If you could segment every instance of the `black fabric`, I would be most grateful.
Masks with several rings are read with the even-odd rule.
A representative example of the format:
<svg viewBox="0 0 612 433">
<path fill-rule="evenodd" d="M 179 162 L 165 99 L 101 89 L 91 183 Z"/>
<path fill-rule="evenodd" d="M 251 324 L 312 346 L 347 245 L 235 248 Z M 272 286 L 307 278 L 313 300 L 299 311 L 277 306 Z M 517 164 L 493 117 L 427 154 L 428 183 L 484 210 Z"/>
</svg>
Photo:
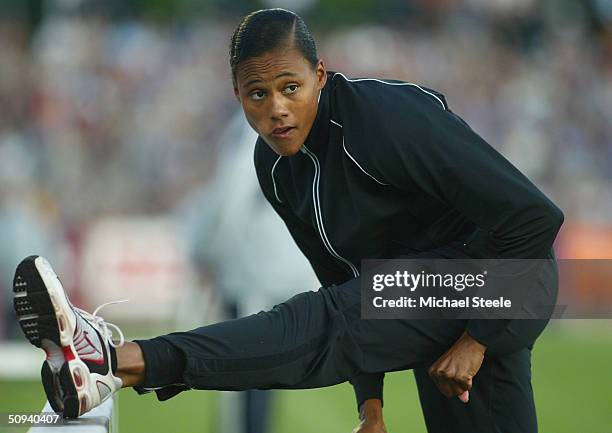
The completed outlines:
<svg viewBox="0 0 612 433">
<path fill-rule="evenodd" d="M 354 377 L 349 380 L 354 388 L 357 406 L 357 410 L 359 411 L 362 404 L 369 399 L 376 399 L 380 400 L 382 406 L 384 406 L 384 400 L 383 396 L 384 386 L 384 373 L 372 373 L 368 374 L 361 374 Z"/>
<path fill-rule="evenodd" d="M 347 283 L 300 294 L 268 311 L 183 332 L 176 332 L 150 340 L 138 341 L 142 348 L 146 367 L 146 380 L 141 388 L 151 388 L 177 381 L 183 383 L 186 388 L 226 390 L 268 389 L 272 388 L 299 389 L 322 387 L 344 382 L 363 372 L 374 373 L 406 369 L 429 363 L 443 352 L 465 329 L 465 321 L 391 320 L 360 320 L 360 289 L 358 280 L 351 280 Z M 177 371 L 164 355 L 171 352 L 184 354 L 187 358 L 184 370 L 178 378 Z M 168 350 L 169 343 L 174 349 Z"/>
<path fill-rule="evenodd" d="M 357 278 L 343 284 L 300 294 L 268 311 L 183 332 L 176 332 L 150 340 L 139 341 L 145 358 L 146 376 L 144 387 L 154 387 L 179 382 L 185 385 L 163 390 L 172 395 L 189 388 L 223 390 L 269 389 L 274 388 L 299 389 L 329 386 L 362 376 L 371 377 L 390 371 L 428 367 L 457 340 L 466 327 L 468 320 L 364 320 L 360 318 L 360 284 Z M 520 346 L 531 347 L 540 333 L 524 336 Z M 178 353 L 186 357 L 185 369 L 181 371 L 175 359 Z M 506 354 L 498 358 L 509 358 L 500 362 L 513 362 L 513 354 Z M 488 386 L 484 369 L 478 382 Z M 438 250 L 439 256 L 446 256 L 453 251 Z M 517 377 L 517 386 L 529 378 Z M 547 285 L 556 284 L 554 280 L 541 282 Z M 512 411 L 516 406 L 509 406 L 507 410 Z"/>
<path fill-rule="evenodd" d="M 289 157 L 279 158 L 260 137 L 256 143 L 254 160 L 263 193 L 284 221 L 299 247 L 309 260 L 323 285 L 339 284 L 357 276 L 351 268 L 358 268 L 361 259 L 398 258 L 451 246 L 465 256 L 477 258 L 546 258 L 550 253 L 552 244 L 563 221 L 563 213 L 528 179 L 450 110 L 443 95 L 433 90 L 393 80 L 386 82 L 371 79 L 349 80 L 341 74 L 330 72 L 321 95 L 316 120 L 301 152 Z M 490 354 L 508 353 L 517 347 L 522 337 L 507 329 L 514 321 L 474 320 L 466 326 L 470 335 L 487 346 Z M 353 379 L 358 403 L 369 396 L 382 396 L 382 375 L 365 375 Z M 534 335 L 541 331 L 539 322 L 514 323 L 519 331 Z"/>
<path fill-rule="evenodd" d="M 149 340 L 134 340 L 139 346 L 143 354 L 143 358 L 145 362 L 145 378 L 143 384 L 133 388 L 139 394 L 143 394 L 155 391 L 157 395 L 158 400 L 163 401 L 168 399 L 189 388 L 183 382 L 183 376 L 186 362 L 184 353 L 173 344 L 164 336 L 160 336 Z"/>
<path fill-rule="evenodd" d="M 474 378 L 469 403 L 464 405 L 458 398 L 448 398 L 441 394 L 427 373 L 427 367 L 414 369 L 421 404 L 428 433 L 467 433 L 476 432 L 499 433 L 537 433 L 537 421 L 531 382 L 531 350 L 527 347 L 516 352 L 499 357 L 486 357 L 479 372 Z"/>
</svg>

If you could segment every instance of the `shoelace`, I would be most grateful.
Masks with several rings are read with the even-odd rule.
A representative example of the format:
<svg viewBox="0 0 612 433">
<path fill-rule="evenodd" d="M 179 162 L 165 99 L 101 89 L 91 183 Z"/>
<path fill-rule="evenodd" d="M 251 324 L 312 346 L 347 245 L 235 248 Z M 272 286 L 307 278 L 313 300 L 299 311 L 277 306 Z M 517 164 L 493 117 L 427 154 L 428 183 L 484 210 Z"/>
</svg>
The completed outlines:
<svg viewBox="0 0 612 433">
<path fill-rule="evenodd" d="M 92 322 L 94 324 L 107 340 L 111 346 L 115 348 L 123 346 L 125 339 L 122 331 L 117 325 L 107 322 L 101 317 L 97 315 L 100 310 L 108 305 L 121 303 L 129 301 L 126 298 L 125 300 L 111 301 L 100 305 L 91 313 L 73 306 L 73 308 L 87 320 Z M 113 329 L 119 335 L 119 343 L 115 344 L 112 339 L 113 335 Z"/>
</svg>

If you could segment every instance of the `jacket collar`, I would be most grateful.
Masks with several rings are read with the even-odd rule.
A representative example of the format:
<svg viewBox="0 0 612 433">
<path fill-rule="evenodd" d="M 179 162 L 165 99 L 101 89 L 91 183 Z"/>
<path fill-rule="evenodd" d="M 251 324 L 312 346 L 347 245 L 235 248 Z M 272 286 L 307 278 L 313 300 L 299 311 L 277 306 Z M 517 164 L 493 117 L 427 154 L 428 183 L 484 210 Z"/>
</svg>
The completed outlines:
<svg viewBox="0 0 612 433">
<path fill-rule="evenodd" d="M 329 137 L 330 119 L 330 106 L 331 86 L 333 73 L 327 72 L 327 81 L 319 96 L 317 114 L 314 122 L 304 144 L 312 152 L 317 153 L 326 146 Z"/>
</svg>

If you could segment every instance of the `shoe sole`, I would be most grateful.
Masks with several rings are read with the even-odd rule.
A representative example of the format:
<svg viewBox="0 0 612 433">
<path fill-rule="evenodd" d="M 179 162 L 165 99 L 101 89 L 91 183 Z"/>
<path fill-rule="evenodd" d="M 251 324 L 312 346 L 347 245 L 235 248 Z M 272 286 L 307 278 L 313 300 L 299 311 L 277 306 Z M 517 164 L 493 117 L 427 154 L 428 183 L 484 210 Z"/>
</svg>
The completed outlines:
<svg viewBox="0 0 612 433">
<path fill-rule="evenodd" d="M 14 306 L 22 331 L 31 344 L 46 351 L 47 357 L 41 370 L 42 383 L 49 402 L 55 412 L 62 412 L 64 418 L 77 418 L 88 406 L 88 402 L 93 401 L 90 386 L 96 386 L 91 383 L 87 366 L 77 357 L 73 342 L 75 324 L 74 313 L 60 281 L 48 262 L 40 256 L 30 256 L 23 260 L 17 267 L 13 283 Z M 63 355 L 58 357 L 59 350 Z M 51 357 L 51 352 L 57 355 Z"/>
</svg>

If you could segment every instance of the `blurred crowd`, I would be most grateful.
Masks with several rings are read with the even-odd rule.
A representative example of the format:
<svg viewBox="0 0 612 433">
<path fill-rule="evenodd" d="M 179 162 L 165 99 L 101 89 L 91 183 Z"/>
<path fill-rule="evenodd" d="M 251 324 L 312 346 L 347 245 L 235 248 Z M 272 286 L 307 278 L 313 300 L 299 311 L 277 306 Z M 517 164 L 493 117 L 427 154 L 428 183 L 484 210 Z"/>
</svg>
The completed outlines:
<svg viewBox="0 0 612 433">
<path fill-rule="evenodd" d="M 227 54 L 230 35 L 241 16 L 199 16 L 183 24 L 134 18 L 111 19 L 108 15 L 69 9 L 79 1 L 62 1 L 63 7 L 49 8 L 34 27 L 23 21 L 0 18 L 0 240 L 0 288 L 4 290 L 21 255 L 34 250 L 56 257 L 73 255 L 82 229 L 105 214 L 162 214 L 170 212 L 188 193 L 208 182 L 219 154 L 218 139 L 238 106 L 233 96 Z M 607 1 L 554 1 L 425 0 L 407 2 L 406 15 L 396 15 L 388 22 L 373 20 L 335 27 L 322 24 L 306 9 L 303 14 L 312 29 L 327 67 L 349 75 L 404 79 L 444 92 L 452 110 L 459 114 L 480 134 L 521 169 L 565 211 L 566 221 L 612 227 L 612 6 Z M 305 8 L 313 2 L 295 2 Z"/>
</svg>

